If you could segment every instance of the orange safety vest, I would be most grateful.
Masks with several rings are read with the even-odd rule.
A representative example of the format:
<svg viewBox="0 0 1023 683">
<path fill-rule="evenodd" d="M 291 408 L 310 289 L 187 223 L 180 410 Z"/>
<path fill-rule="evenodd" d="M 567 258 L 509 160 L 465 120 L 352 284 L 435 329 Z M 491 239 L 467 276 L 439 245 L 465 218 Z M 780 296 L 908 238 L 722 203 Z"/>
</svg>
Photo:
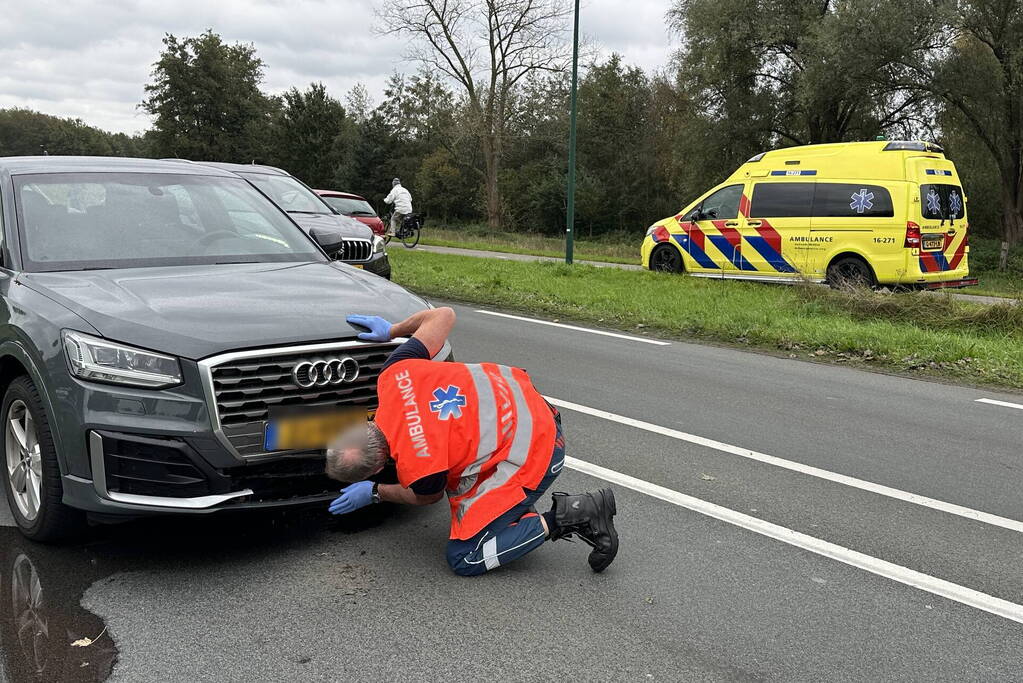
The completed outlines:
<svg viewBox="0 0 1023 683">
<path fill-rule="evenodd" d="M 405 360 L 388 367 L 378 378 L 379 407 L 375 420 L 389 444 L 401 485 L 407 487 L 426 476 L 448 471 L 447 490 L 452 515 L 451 539 L 469 539 L 481 531 L 484 527 L 525 499 L 524 489 L 535 489 L 544 477 L 555 442 L 556 427 L 552 411 L 524 370 L 489 363 L 474 365 L 423 360 Z"/>
</svg>

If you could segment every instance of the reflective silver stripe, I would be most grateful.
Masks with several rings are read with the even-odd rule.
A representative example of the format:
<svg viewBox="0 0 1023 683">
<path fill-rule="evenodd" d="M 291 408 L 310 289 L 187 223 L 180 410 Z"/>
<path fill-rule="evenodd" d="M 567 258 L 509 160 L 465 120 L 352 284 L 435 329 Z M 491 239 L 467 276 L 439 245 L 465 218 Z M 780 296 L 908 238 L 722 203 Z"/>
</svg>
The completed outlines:
<svg viewBox="0 0 1023 683">
<path fill-rule="evenodd" d="M 478 397 L 479 427 L 479 441 L 475 461 L 463 470 L 458 487 L 448 492 L 448 496 L 459 496 L 468 493 L 477 482 L 479 472 L 497 449 L 498 439 L 498 408 L 494 388 L 490 379 L 481 365 L 467 365 Z"/>
<path fill-rule="evenodd" d="M 498 412 L 494 388 L 482 365 L 469 365 L 468 368 L 475 386 L 479 405 L 479 441 L 476 461 L 463 472 L 463 477 L 478 473 L 482 466 L 498 448 Z"/>
<path fill-rule="evenodd" d="M 468 493 L 476 483 L 478 479 L 478 474 L 474 474 L 469 476 L 462 476 L 459 481 L 457 488 L 448 492 L 448 496 L 459 496 Z"/>
<path fill-rule="evenodd" d="M 486 541 L 483 546 L 483 554 L 486 570 L 489 571 L 500 566 L 500 562 L 498 558 L 497 543 L 497 538 L 495 537 Z"/>
<path fill-rule="evenodd" d="M 456 515 L 460 522 L 474 503 L 488 493 L 507 483 L 525 463 L 528 457 L 533 435 L 533 419 L 521 387 L 512 374 L 511 368 L 504 366 L 498 366 L 502 376 L 509 384 L 515 404 L 517 420 L 516 429 L 507 459 L 498 463 L 495 472 L 481 484 L 473 496 L 460 502 Z"/>
</svg>

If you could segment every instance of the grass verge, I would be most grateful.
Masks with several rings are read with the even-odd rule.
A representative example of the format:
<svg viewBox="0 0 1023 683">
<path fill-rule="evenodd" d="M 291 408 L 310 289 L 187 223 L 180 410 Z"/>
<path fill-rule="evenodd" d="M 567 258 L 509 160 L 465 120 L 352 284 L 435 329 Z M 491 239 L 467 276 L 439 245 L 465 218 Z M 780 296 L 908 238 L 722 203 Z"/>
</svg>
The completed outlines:
<svg viewBox="0 0 1023 683">
<path fill-rule="evenodd" d="M 430 225 L 424 233 L 422 243 L 429 245 L 553 257 L 564 257 L 564 239 L 532 233 L 492 232 L 483 226 L 469 225 L 461 228 L 435 228 Z M 980 279 L 980 286 L 959 290 L 963 293 L 1023 299 L 1023 245 L 1011 251 L 1008 272 L 998 272 L 997 265 L 1000 243 L 996 240 L 981 238 L 971 238 L 972 243 L 970 256 L 971 274 Z M 596 239 L 577 239 L 575 245 L 575 258 L 581 260 L 634 264 L 639 263 L 642 234 L 611 233 Z"/>
<path fill-rule="evenodd" d="M 428 225 L 423 233 L 421 241 L 427 245 L 521 254 L 558 258 L 564 257 L 565 251 L 564 239 L 531 233 L 492 232 L 477 226 L 469 226 L 460 229 L 450 228 L 435 228 Z M 575 259 L 615 263 L 639 264 L 641 239 L 629 238 L 619 235 L 612 235 L 607 238 L 594 240 L 577 239 L 574 248 Z"/>
<path fill-rule="evenodd" d="M 772 351 L 796 358 L 857 365 L 887 371 L 1023 390 L 1023 307 L 1007 305 L 977 306 L 945 297 L 926 297 L 913 294 L 840 293 L 818 287 L 767 287 L 751 282 L 709 280 L 647 272 L 473 258 L 397 250 L 391 253 L 396 281 L 423 295 L 597 323 L 630 331 L 717 342 Z"/>
</svg>

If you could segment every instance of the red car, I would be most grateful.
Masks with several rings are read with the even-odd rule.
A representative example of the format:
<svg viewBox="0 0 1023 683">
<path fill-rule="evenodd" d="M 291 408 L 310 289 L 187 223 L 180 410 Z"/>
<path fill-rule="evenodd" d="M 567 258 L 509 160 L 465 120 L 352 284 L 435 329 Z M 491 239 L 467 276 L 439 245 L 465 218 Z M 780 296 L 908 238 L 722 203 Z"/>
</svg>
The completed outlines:
<svg viewBox="0 0 1023 683">
<path fill-rule="evenodd" d="M 330 190 L 314 190 L 321 198 L 335 210 L 343 215 L 351 217 L 370 227 L 375 235 L 385 235 L 385 225 L 372 206 L 365 198 L 354 194 Z"/>
</svg>

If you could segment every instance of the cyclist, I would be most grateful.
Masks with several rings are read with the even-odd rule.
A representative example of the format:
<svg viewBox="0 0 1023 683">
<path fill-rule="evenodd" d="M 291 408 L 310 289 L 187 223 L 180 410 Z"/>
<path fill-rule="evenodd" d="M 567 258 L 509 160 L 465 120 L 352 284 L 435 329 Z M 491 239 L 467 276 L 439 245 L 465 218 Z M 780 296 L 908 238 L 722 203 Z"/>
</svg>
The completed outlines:
<svg viewBox="0 0 1023 683">
<path fill-rule="evenodd" d="M 394 210 L 391 217 L 389 229 L 387 234 L 392 237 L 396 234 L 397 228 L 401 226 L 406 217 L 413 213 L 412 197 L 409 191 L 403 187 L 399 178 L 394 178 L 392 182 L 392 190 L 388 196 L 383 200 L 388 205 L 394 204 Z"/>
</svg>

